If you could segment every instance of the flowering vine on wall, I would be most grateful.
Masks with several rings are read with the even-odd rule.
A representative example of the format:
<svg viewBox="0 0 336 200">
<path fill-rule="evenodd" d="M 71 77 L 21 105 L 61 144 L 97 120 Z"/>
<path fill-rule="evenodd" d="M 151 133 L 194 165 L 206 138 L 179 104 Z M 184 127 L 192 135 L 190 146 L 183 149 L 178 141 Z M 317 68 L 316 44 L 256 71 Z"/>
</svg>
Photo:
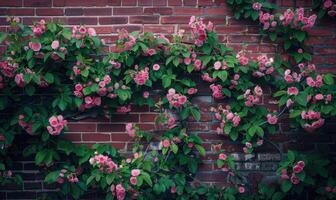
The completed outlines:
<svg viewBox="0 0 336 200">
<path fill-rule="evenodd" d="M 106 194 L 106 199 L 158 199 L 169 195 L 177 199 L 252 199 L 281 199 L 289 195 L 300 195 L 303 189 L 314 188 L 314 195 L 334 199 L 335 180 L 332 176 L 332 164 L 328 161 L 320 158 L 317 165 L 315 157 L 303 155 L 290 151 L 287 160 L 281 163 L 278 173 L 282 180 L 280 186 L 270 187 L 261 185 L 256 197 L 246 194 L 249 184 L 235 170 L 233 156 L 225 154 L 220 144 L 212 147 L 218 154 L 217 167 L 226 172 L 231 187 L 219 188 L 202 185 L 195 177 L 200 159 L 206 153 L 199 136 L 189 133 L 184 121 L 191 116 L 197 120 L 202 116 L 199 109 L 191 103 L 192 96 L 197 94 L 197 85 L 190 75 L 199 75 L 208 85 L 213 98 L 226 103 L 211 109 L 219 123 L 216 133 L 228 135 L 232 140 L 240 140 L 245 146 L 242 150 L 246 153 L 250 153 L 263 144 L 267 134 L 277 133 L 277 124 L 284 113 L 288 113 L 293 128 L 302 128 L 309 132 L 316 131 L 325 123 L 325 119 L 335 115 L 335 88 L 332 74 L 318 74 L 304 45 L 307 32 L 315 23 L 316 15 L 304 17 L 303 9 L 289 10 L 280 15 L 272 15 L 266 12 L 273 6 L 265 3 L 227 2 L 237 11 L 236 17 L 244 16 L 258 19 L 273 41 L 280 36 L 284 41 L 284 47 L 294 59 L 294 64 L 283 60 L 279 56 L 272 58 L 262 55 L 255 59 L 249 57 L 244 50 L 237 53 L 219 42 L 212 23 L 205 24 L 202 18 L 191 17 L 189 24 L 191 31 L 191 40 L 181 31 L 170 39 L 150 33 L 128 33 L 125 29 L 119 32 L 115 51 L 102 56 L 102 43 L 94 29 L 76 25 L 70 29 L 53 22 L 39 21 L 31 27 L 22 25 L 16 18 L 9 18 L 11 25 L 10 32 L 1 34 L 1 39 L 8 46 L 0 62 L 0 108 L 6 117 L 1 119 L 0 134 L 5 149 L 1 149 L 0 182 L 20 181 L 20 177 L 12 175 L 8 169 L 10 158 L 6 157 L 7 149 L 15 147 L 15 136 L 23 132 L 30 134 L 29 144 L 21 154 L 25 156 L 34 156 L 36 165 L 44 168 L 47 173 L 44 181 L 50 183 L 58 183 L 61 188 L 57 198 L 68 194 L 77 200 L 91 188 Z M 126 124 L 126 131 L 134 140 L 132 155 L 122 156 L 109 145 L 93 145 L 91 149 L 84 145 L 76 147 L 69 141 L 64 140 L 61 136 L 67 128 L 68 119 L 73 119 L 80 112 L 98 111 L 107 117 L 113 112 L 127 113 L 132 111 L 132 105 L 147 105 L 156 109 L 160 113 L 155 122 L 160 131 L 144 132 L 134 124 Z M 265 89 L 271 90 L 278 109 L 272 110 L 261 104 Z M 157 147 L 152 146 L 157 141 Z"/>
</svg>

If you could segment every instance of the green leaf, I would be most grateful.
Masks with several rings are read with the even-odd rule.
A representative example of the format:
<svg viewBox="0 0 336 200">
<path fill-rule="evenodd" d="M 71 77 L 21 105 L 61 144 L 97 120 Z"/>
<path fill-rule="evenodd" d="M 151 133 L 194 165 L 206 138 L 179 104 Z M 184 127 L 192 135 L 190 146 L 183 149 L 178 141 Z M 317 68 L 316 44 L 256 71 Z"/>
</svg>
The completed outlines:
<svg viewBox="0 0 336 200">
<path fill-rule="evenodd" d="M 8 34 L 6 33 L 0 32 L 0 44 L 6 39 Z"/>
<path fill-rule="evenodd" d="M 183 120 L 187 119 L 190 113 L 190 108 L 188 107 L 185 108 L 184 107 L 180 113 L 181 119 Z"/>
<path fill-rule="evenodd" d="M 51 172 L 45 177 L 44 181 L 48 183 L 48 184 L 56 182 L 57 178 L 58 179 L 60 172 L 59 170 Z"/>
<path fill-rule="evenodd" d="M 166 75 L 165 74 L 162 78 L 162 83 L 164 88 L 166 88 L 170 86 L 171 84 L 171 80 L 170 76 Z"/>
<path fill-rule="evenodd" d="M 302 106 L 306 106 L 307 102 L 307 94 L 304 92 L 300 92 L 295 98 L 296 101 Z"/>
<path fill-rule="evenodd" d="M 281 91 L 277 91 L 277 92 L 273 94 L 273 97 L 277 97 L 281 96 L 285 94 L 287 94 L 287 92 L 283 90 L 279 90 Z"/>
<path fill-rule="evenodd" d="M 206 152 L 203 146 L 196 144 L 195 147 L 198 151 L 201 156 L 205 156 L 206 154 Z"/>
<path fill-rule="evenodd" d="M 295 32 L 294 34 L 295 38 L 300 42 L 303 42 L 306 36 L 306 33 L 303 31 L 299 31 L 299 30 Z"/>
<path fill-rule="evenodd" d="M 281 184 L 281 190 L 285 193 L 289 191 L 291 189 L 292 185 L 290 181 L 287 180 L 285 181 Z"/>
<path fill-rule="evenodd" d="M 31 85 L 29 85 L 25 87 L 25 90 L 28 96 L 32 96 L 35 92 L 35 87 Z"/>
<path fill-rule="evenodd" d="M 328 73 L 329 74 L 324 74 L 323 77 L 324 82 L 328 85 L 333 85 L 334 83 L 334 79 L 332 74 Z"/>
<path fill-rule="evenodd" d="M 293 163 L 295 160 L 295 153 L 293 151 L 289 150 L 288 149 L 287 157 L 290 163 Z"/>
<path fill-rule="evenodd" d="M 199 108 L 193 107 L 189 109 L 191 110 L 190 111 L 196 121 L 199 121 L 201 117 L 200 111 L 197 109 Z"/>
<path fill-rule="evenodd" d="M 41 150 L 43 151 L 39 151 L 35 156 L 35 163 L 36 165 L 40 165 L 44 160 L 47 154 L 47 151 L 45 150 Z"/>
<path fill-rule="evenodd" d="M 191 73 L 193 71 L 194 67 L 194 65 L 188 65 L 187 68 L 188 73 Z"/>
<path fill-rule="evenodd" d="M 227 79 L 228 74 L 227 71 L 219 71 L 217 75 L 224 83 Z"/>
<path fill-rule="evenodd" d="M 49 83 L 53 83 L 54 82 L 54 78 L 53 74 L 49 73 L 46 73 L 44 77 L 45 80 Z"/>
<path fill-rule="evenodd" d="M 151 188 L 153 184 L 149 174 L 145 172 L 141 171 L 143 172 L 141 172 L 143 180 L 144 180 Z"/>
<path fill-rule="evenodd" d="M 238 137 L 238 132 L 237 131 L 234 131 L 230 132 L 230 138 L 234 141 L 236 141 Z"/>
<path fill-rule="evenodd" d="M 253 126 L 249 128 L 248 131 L 248 135 L 252 136 L 251 137 L 255 135 L 256 131 L 256 127 L 254 126 Z"/>
<path fill-rule="evenodd" d="M 284 198 L 285 196 L 286 195 L 281 192 L 277 192 L 272 196 L 272 200 L 280 200 Z"/>
<path fill-rule="evenodd" d="M 47 24 L 47 28 L 52 32 L 55 32 L 57 29 L 57 25 L 54 23 L 51 22 Z"/>
<path fill-rule="evenodd" d="M 83 93 L 85 96 L 90 94 L 91 92 L 91 88 L 90 87 L 86 87 L 83 89 Z"/>
<path fill-rule="evenodd" d="M 69 40 L 71 39 L 71 34 L 72 36 L 71 30 L 69 28 L 65 28 L 64 30 L 63 28 L 62 35 L 63 37 Z"/>
<path fill-rule="evenodd" d="M 271 32 L 270 31 L 269 36 L 272 42 L 273 41 L 274 42 L 276 40 L 277 36 L 276 32 Z"/>
<path fill-rule="evenodd" d="M 178 146 L 175 144 L 173 144 L 169 147 L 171 147 L 171 149 L 175 155 L 178 151 Z"/>
</svg>

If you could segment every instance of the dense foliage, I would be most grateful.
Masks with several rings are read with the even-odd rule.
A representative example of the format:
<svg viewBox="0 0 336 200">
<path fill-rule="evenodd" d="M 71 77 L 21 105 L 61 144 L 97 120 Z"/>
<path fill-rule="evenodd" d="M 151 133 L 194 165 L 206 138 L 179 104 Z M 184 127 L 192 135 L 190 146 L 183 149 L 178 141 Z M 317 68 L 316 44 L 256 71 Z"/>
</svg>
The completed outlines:
<svg viewBox="0 0 336 200">
<path fill-rule="evenodd" d="M 233 156 L 225 154 L 219 145 L 214 145 L 213 150 L 218 153 L 217 167 L 228 172 L 227 178 L 231 186 L 226 188 L 220 188 L 204 186 L 195 179 L 200 157 L 206 154 L 202 141 L 197 135 L 190 134 L 184 122 L 192 115 L 198 121 L 201 115 L 199 109 L 191 103 L 191 97 L 197 93 L 197 84 L 190 76 L 199 75 L 208 85 L 214 99 L 225 101 L 226 105 L 211 109 L 220 123 L 216 133 L 229 135 L 232 140 L 240 140 L 245 146 L 242 151 L 249 153 L 262 144 L 267 134 L 277 133 L 279 117 L 288 112 L 292 128 L 302 128 L 309 132 L 317 131 L 324 123 L 326 119 L 336 114 L 334 97 L 336 92 L 332 74 L 318 74 L 309 54 L 303 45 L 308 29 L 314 25 L 316 16 L 304 17 L 302 9 L 287 11 L 282 15 L 270 16 L 260 10 L 264 4 L 250 4 L 238 5 L 228 2 L 233 7 L 243 6 L 242 14 L 260 20 L 265 30 L 272 31 L 269 35 L 274 40 L 281 35 L 285 42 L 285 49 L 291 49 L 291 55 L 295 58 L 293 63 L 282 60 L 280 56 L 273 58 L 262 55 L 255 59 L 249 57 L 246 51 L 235 52 L 219 42 L 212 23 L 205 24 L 202 19 L 190 17 L 191 37 L 187 36 L 181 31 L 171 39 L 150 33 L 129 33 L 125 30 L 120 30 L 116 47 L 117 51 L 102 55 L 102 43 L 94 29 L 76 25 L 70 29 L 53 22 L 47 23 L 42 20 L 31 27 L 23 25 L 15 18 L 11 18 L 11 31 L 0 36 L 8 47 L 0 62 L 0 108 L 3 116 L 0 120 L 0 141 L 5 148 L 1 149 L 0 170 L 0 182 L 4 184 L 12 180 L 20 181 L 19 177 L 13 176 L 10 170 L 10 158 L 6 156 L 7 150 L 15 146 L 15 136 L 22 134 L 31 134 L 22 155 L 35 157 L 35 164 L 46 170 L 45 182 L 58 183 L 61 189 L 57 197 L 52 196 L 43 198 L 62 198 L 65 194 L 77 199 L 91 189 L 107 194 L 105 199 L 164 199 L 167 195 L 177 199 L 281 199 L 289 195 L 300 195 L 302 191 L 312 188 L 317 189 L 313 196 L 334 199 L 335 181 L 332 176 L 332 163 L 322 159 L 290 152 L 287 160 L 280 164 L 279 173 L 281 185 L 272 187 L 260 186 L 259 195 L 253 197 L 245 195 L 248 183 L 235 170 Z M 147 105 L 156 109 L 160 114 L 155 121 L 159 130 L 146 132 L 141 130 L 134 124 L 126 124 L 126 131 L 135 141 L 130 155 L 122 155 L 109 145 L 93 145 L 91 149 L 85 145 L 75 146 L 61 136 L 67 128 L 68 120 L 72 120 L 83 113 L 97 112 L 107 117 L 113 112 L 130 113 L 134 105 Z M 265 89 L 273 92 L 273 103 L 279 107 L 273 111 L 261 104 Z"/>
</svg>

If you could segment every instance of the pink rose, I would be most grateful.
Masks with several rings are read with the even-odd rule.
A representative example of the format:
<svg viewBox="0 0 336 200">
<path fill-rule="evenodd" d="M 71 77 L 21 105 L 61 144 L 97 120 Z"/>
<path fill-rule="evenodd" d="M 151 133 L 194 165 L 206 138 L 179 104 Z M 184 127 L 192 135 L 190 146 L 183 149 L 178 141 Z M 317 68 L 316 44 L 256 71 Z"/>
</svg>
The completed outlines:
<svg viewBox="0 0 336 200">
<path fill-rule="evenodd" d="M 140 174 L 140 170 L 138 169 L 134 169 L 131 171 L 131 175 L 135 177 L 139 176 Z"/>
<path fill-rule="evenodd" d="M 227 159 L 227 155 L 223 153 L 219 154 L 219 159 L 222 160 L 226 160 Z"/>
<path fill-rule="evenodd" d="M 261 9 L 262 5 L 262 4 L 258 2 L 254 2 L 256 3 L 253 3 L 252 8 L 257 11 L 259 11 Z"/>
<path fill-rule="evenodd" d="M 41 43 L 37 42 L 29 42 L 29 47 L 34 51 L 40 51 L 41 47 Z"/>
<path fill-rule="evenodd" d="M 87 31 L 87 29 L 83 26 L 82 25 L 79 29 L 79 31 L 81 34 L 85 34 Z"/>
<path fill-rule="evenodd" d="M 315 99 L 318 100 L 323 100 L 323 98 L 324 98 L 322 94 L 317 94 L 316 96 L 315 94 Z"/>
<path fill-rule="evenodd" d="M 214 68 L 215 70 L 219 70 L 220 69 L 222 64 L 221 63 L 220 61 L 216 61 L 214 64 Z"/>
<path fill-rule="evenodd" d="M 143 93 L 143 98 L 147 99 L 150 95 L 151 94 L 147 91 L 146 91 L 144 92 Z"/>
<path fill-rule="evenodd" d="M 188 65 L 191 63 L 191 59 L 189 58 L 184 58 L 184 62 L 187 66 Z"/>
<path fill-rule="evenodd" d="M 130 182 L 132 185 L 136 185 L 137 183 L 137 178 L 136 177 L 132 177 L 130 178 Z"/>
<path fill-rule="evenodd" d="M 83 86 L 80 84 L 76 84 L 75 86 L 75 90 L 79 92 L 81 92 L 83 90 Z"/>
<path fill-rule="evenodd" d="M 325 1 L 324 1 L 323 5 L 324 9 L 328 9 L 328 8 L 332 7 L 333 3 L 331 0 L 327 0 Z"/>
<path fill-rule="evenodd" d="M 296 173 L 300 173 L 303 169 L 301 166 L 297 165 L 296 164 L 293 168 L 293 172 Z"/>
<path fill-rule="evenodd" d="M 176 186 L 172 186 L 171 189 L 171 193 L 176 193 Z"/>
<path fill-rule="evenodd" d="M 162 143 L 163 147 L 168 148 L 170 145 L 170 141 L 167 139 L 163 140 Z"/>
<path fill-rule="evenodd" d="M 188 94 L 191 95 L 197 93 L 198 90 L 195 88 L 189 88 L 188 90 Z"/>
<path fill-rule="evenodd" d="M 297 88 L 295 87 L 289 87 L 287 91 L 287 94 L 290 95 L 296 95 L 294 96 L 298 95 L 298 91 L 299 92 Z"/>
<path fill-rule="evenodd" d="M 299 164 L 297 165 L 303 168 L 305 167 L 305 162 L 304 161 L 300 161 L 296 164 Z"/>
<path fill-rule="evenodd" d="M 59 46 L 59 41 L 58 40 L 54 40 L 51 45 L 52 49 L 54 49 L 54 50 L 58 48 Z"/>
<path fill-rule="evenodd" d="M 49 122 L 52 127 L 56 127 L 58 124 L 59 123 L 57 118 L 55 116 L 51 116 L 53 117 L 49 118 Z"/>
<path fill-rule="evenodd" d="M 239 190 L 239 193 L 244 193 L 245 192 L 245 188 L 241 186 L 240 186 L 238 190 Z"/>
<path fill-rule="evenodd" d="M 154 64 L 153 66 L 153 70 L 156 71 L 158 71 L 160 69 L 160 65 L 158 64 Z"/>
<path fill-rule="evenodd" d="M 96 32 L 94 28 L 88 28 L 87 31 L 89 36 L 91 37 L 96 36 Z"/>
<path fill-rule="evenodd" d="M 267 122 L 272 125 L 277 124 L 278 119 L 277 116 L 269 114 L 267 116 Z"/>
<path fill-rule="evenodd" d="M 299 178 L 294 175 L 292 175 L 290 181 L 291 179 L 291 182 L 295 185 L 299 184 L 300 182 L 300 180 L 298 179 Z"/>
</svg>

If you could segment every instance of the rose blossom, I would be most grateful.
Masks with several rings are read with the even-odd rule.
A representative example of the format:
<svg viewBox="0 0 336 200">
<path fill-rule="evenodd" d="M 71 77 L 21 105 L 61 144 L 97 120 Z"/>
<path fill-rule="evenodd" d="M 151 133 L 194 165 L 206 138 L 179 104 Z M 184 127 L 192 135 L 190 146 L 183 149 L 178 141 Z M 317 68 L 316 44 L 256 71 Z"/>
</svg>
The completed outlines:
<svg viewBox="0 0 336 200">
<path fill-rule="evenodd" d="M 56 49 L 59 47 L 59 41 L 58 40 L 54 40 L 51 45 L 51 48 L 55 50 Z"/>
<path fill-rule="evenodd" d="M 135 177 L 140 175 L 140 170 L 138 169 L 134 169 L 131 171 L 131 175 Z"/>
<path fill-rule="evenodd" d="M 297 177 L 293 174 L 290 179 L 293 184 L 296 185 L 300 183 L 300 180 L 297 178 L 299 177 Z"/>
<path fill-rule="evenodd" d="M 227 155 L 223 153 L 219 154 L 219 159 L 224 160 L 228 159 L 227 158 Z"/>
<path fill-rule="evenodd" d="M 136 177 L 132 177 L 130 178 L 130 182 L 132 185 L 136 185 L 137 183 L 137 178 Z"/>
<path fill-rule="evenodd" d="M 273 125 L 276 124 L 277 124 L 278 119 L 276 115 L 268 114 L 267 117 L 267 121 L 268 123 Z"/>
<path fill-rule="evenodd" d="M 88 27 L 87 32 L 90 37 L 96 36 L 96 32 L 94 28 L 89 28 Z"/>
<path fill-rule="evenodd" d="M 239 193 L 244 193 L 245 192 L 245 188 L 241 186 L 240 186 L 238 190 L 239 190 Z"/>
<path fill-rule="evenodd" d="M 296 95 L 294 96 L 298 95 L 298 91 L 299 92 L 297 88 L 295 87 L 289 87 L 287 91 L 287 94 L 290 95 Z"/>
<path fill-rule="evenodd" d="M 37 42 L 29 42 L 29 48 L 30 48 L 34 51 L 40 51 L 41 47 L 41 43 Z"/>
<path fill-rule="evenodd" d="M 158 71 L 160 69 L 160 65 L 158 64 L 154 64 L 153 66 L 153 70 L 156 71 Z"/>
<path fill-rule="evenodd" d="M 215 70 L 219 70 L 221 67 L 221 62 L 220 61 L 216 61 L 214 64 L 214 68 Z"/>
<path fill-rule="evenodd" d="M 162 143 L 163 147 L 168 148 L 170 145 L 170 141 L 167 139 L 163 140 Z"/>
</svg>

